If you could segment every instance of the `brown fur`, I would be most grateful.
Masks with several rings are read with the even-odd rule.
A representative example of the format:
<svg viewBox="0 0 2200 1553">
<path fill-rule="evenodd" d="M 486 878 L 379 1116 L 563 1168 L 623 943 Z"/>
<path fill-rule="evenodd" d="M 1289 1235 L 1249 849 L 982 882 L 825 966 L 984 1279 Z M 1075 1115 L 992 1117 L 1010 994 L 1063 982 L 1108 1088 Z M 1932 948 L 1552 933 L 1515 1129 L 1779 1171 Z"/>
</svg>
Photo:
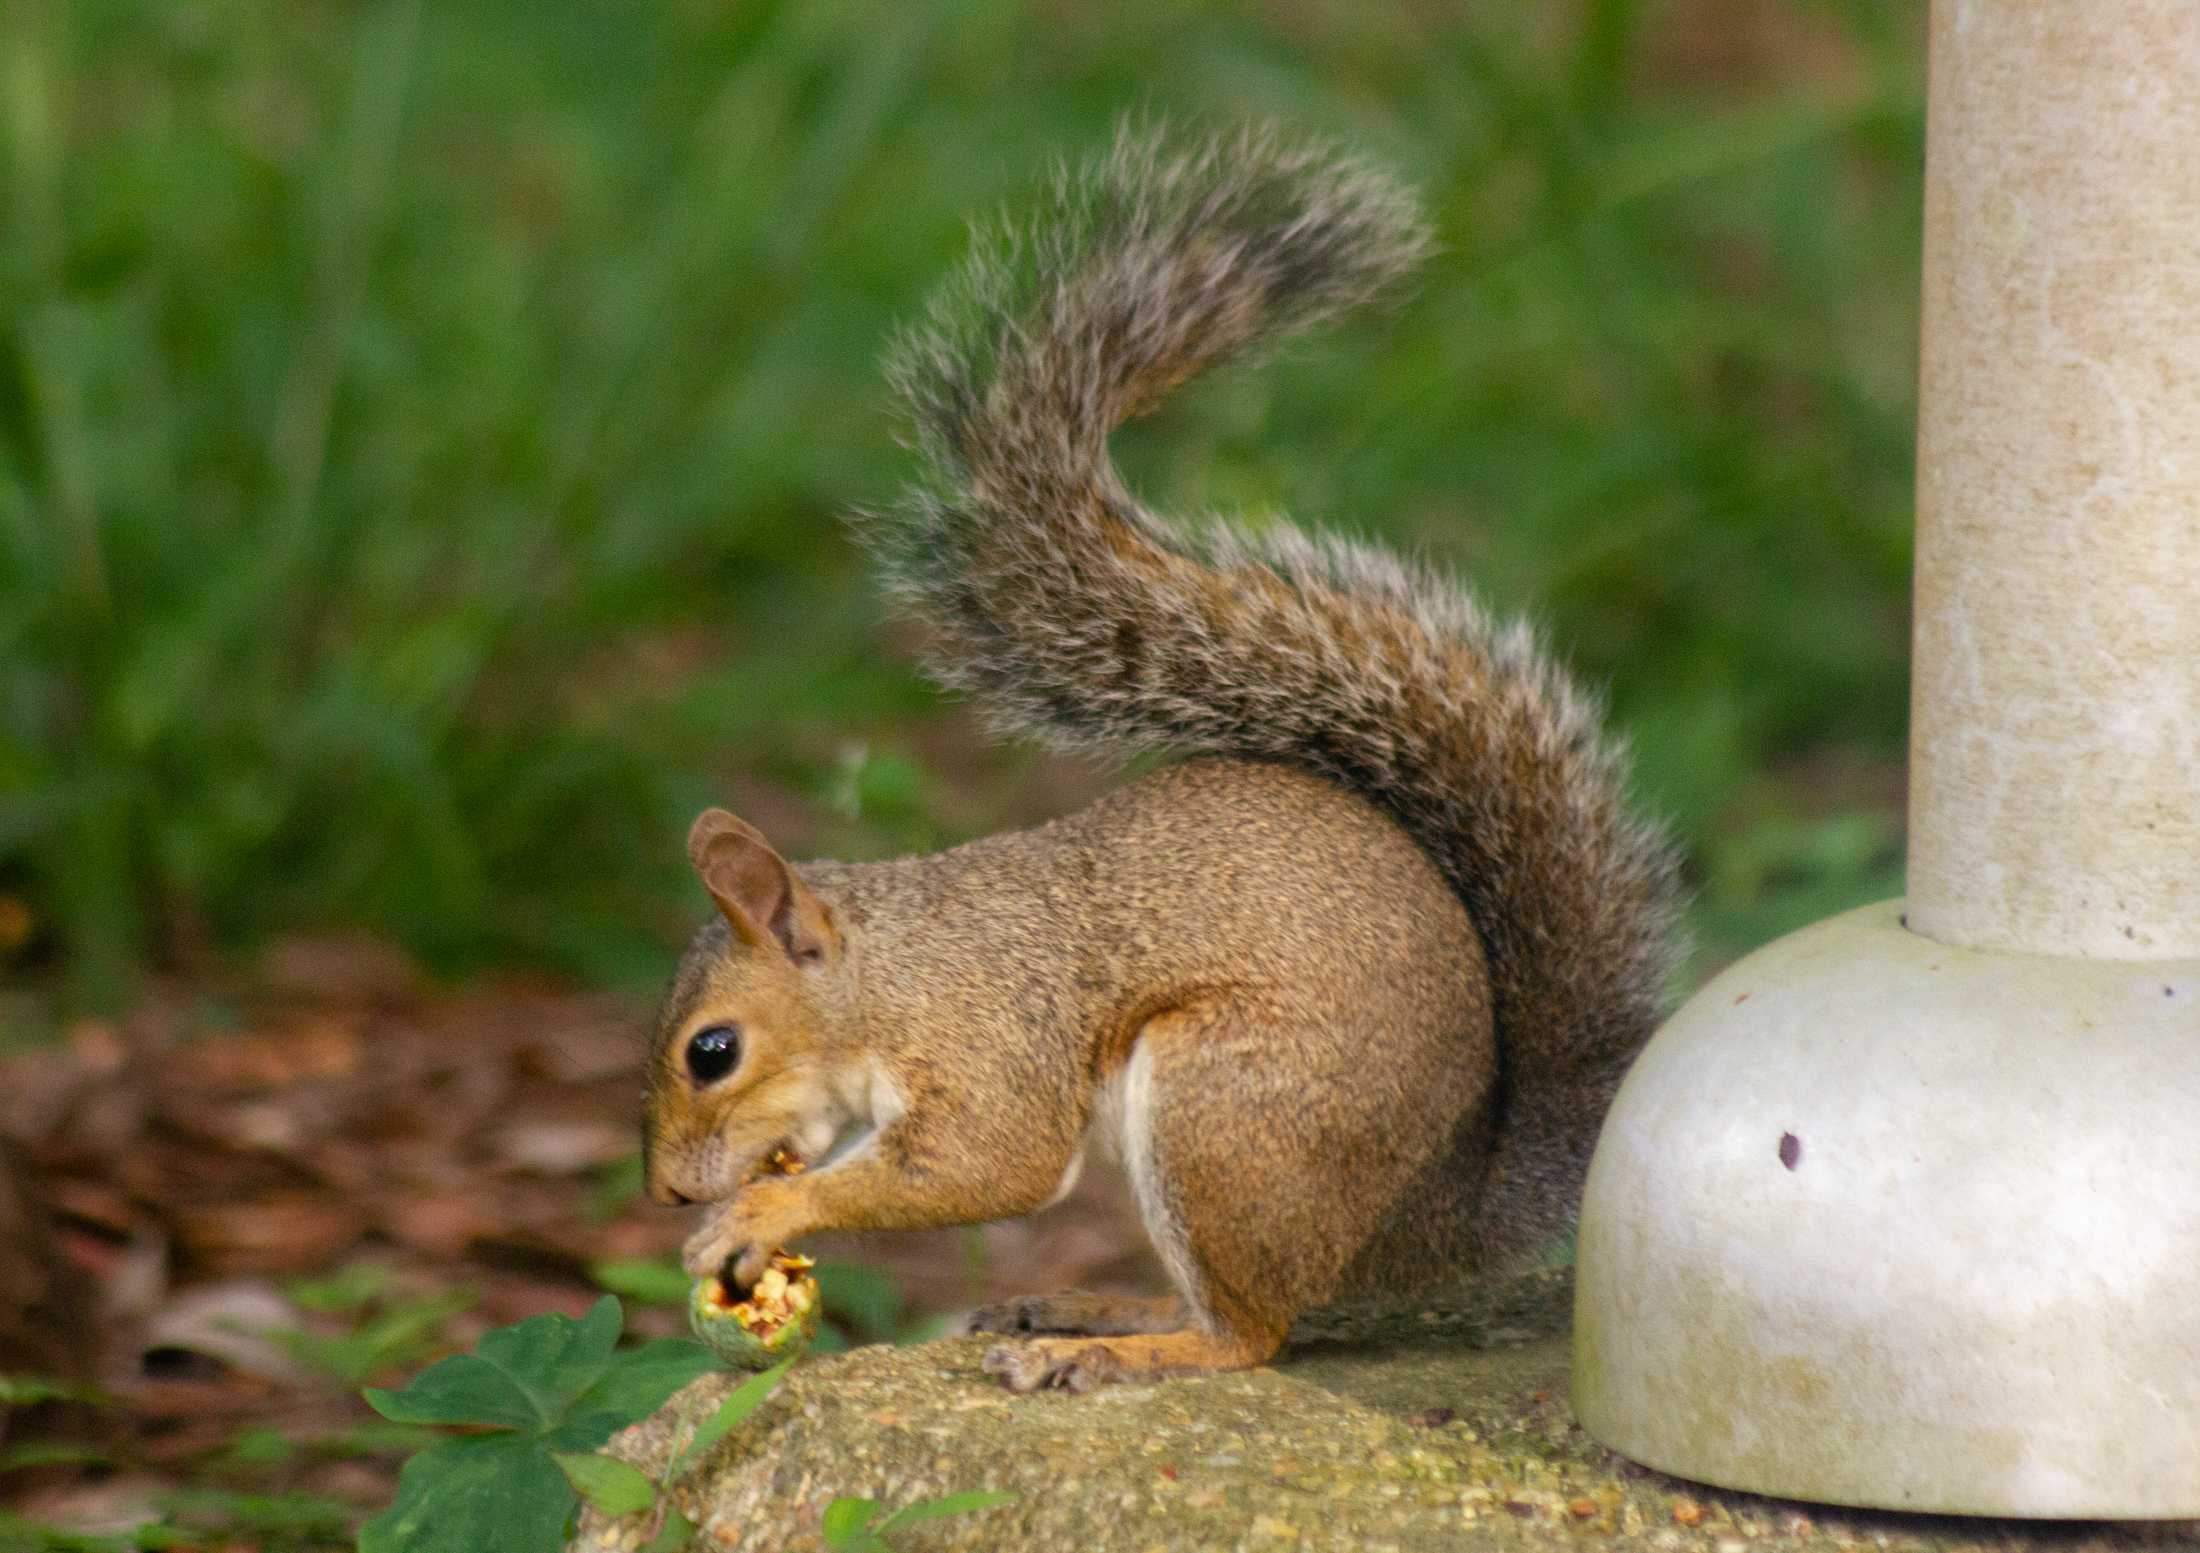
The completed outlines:
<svg viewBox="0 0 2200 1553">
<path fill-rule="evenodd" d="M 877 1065 L 900 1109 L 861 1157 L 795 1177 L 760 1180 L 734 1199 L 739 1211 L 698 1240 L 697 1271 L 827 1228 L 916 1228 L 1010 1216 L 1038 1208 L 1064 1176 L 1135 1047 L 1151 1062 L 1149 1225 L 1189 1247 L 1188 1304 L 1200 1328 L 1275 1345 L 1297 1311 L 1337 1296 L 1365 1247 L 1419 1179 L 1478 1181 L 1485 1152 L 1456 1157 L 1457 1121 L 1485 1106 L 1496 1066 L 1481 945 L 1463 908 L 1425 856 L 1373 806 L 1323 780 L 1271 765 L 1195 760 L 1160 770 L 1067 819 L 923 859 L 797 868 L 840 948 L 806 973 L 773 945 L 711 931 L 667 1012 L 649 1071 L 649 1177 L 661 1194 L 718 1202 L 777 1143 L 866 1124 Z M 693 1031 L 731 1020 L 744 1028 L 743 1067 L 719 1086 L 697 1089 L 682 1064 Z M 1458 1242 L 1465 1226 L 1432 1226 L 1434 1240 Z"/>
<path fill-rule="evenodd" d="M 691 1265 L 752 1278 L 769 1248 L 818 1229 L 916 1227 L 1027 1213 L 1052 1196 L 1094 1125 L 1125 1150 L 1143 1214 L 1181 1295 L 1182 1330 L 1156 1333 L 1157 1308 L 1056 1301 L 979 1314 L 979 1329 L 1087 1333 L 1004 1351 L 994 1366 L 1012 1386 L 1072 1385 L 1261 1362 L 1300 1310 L 1359 1289 L 1401 1290 L 1563 1234 L 1610 1090 L 1651 1027 L 1672 950 L 1671 858 L 1621 802 L 1617 763 L 1587 703 L 1519 628 L 1497 628 L 1458 591 L 1373 552 L 1289 533 L 1187 540 L 1137 505 L 1106 462 L 1106 431 L 1203 366 L 1374 293 L 1403 271 L 1423 242 L 1409 199 L 1377 174 L 1250 134 L 1177 155 L 1134 137 L 1076 182 L 1019 245 L 983 255 L 896 363 L 933 476 L 869 533 L 898 590 L 938 631 L 937 668 L 1011 727 L 1120 756 L 1158 747 L 1195 755 L 1056 823 L 919 859 L 789 869 L 752 830 L 715 811 L 697 823 L 697 861 L 726 921 L 696 940 L 668 996 L 648 1074 L 649 1177 L 659 1196 L 723 1204 L 690 1246 Z M 740 1066 L 698 1086 L 683 1065 L 695 1031 L 730 1022 L 743 1030 Z M 784 1141 L 812 1159 L 857 1136 L 865 1142 L 804 1175 L 740 1185 L 750 1165 Z"/>
</svg>

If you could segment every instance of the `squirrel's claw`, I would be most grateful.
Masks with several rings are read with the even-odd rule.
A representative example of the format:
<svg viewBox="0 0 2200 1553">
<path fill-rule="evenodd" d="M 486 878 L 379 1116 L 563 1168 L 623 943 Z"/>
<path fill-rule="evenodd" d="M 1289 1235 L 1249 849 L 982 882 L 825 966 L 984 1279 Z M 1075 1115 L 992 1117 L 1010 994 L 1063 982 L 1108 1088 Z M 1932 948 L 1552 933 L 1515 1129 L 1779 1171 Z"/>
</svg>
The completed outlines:
<svg viewBox="0 0 2200 1553">
<path fill-rule="evenodd" d="M 718 1276 L 744 1294 L 762 1272 L 762 1254 L 751 1245 L 741 1216 L 729 1202 L 713 1208 L 702 1225 L 684 1244 L 682 1255 L 683 1265 L 692 1278 Z M 740 1278 L 741 1266 L 749 1252 L 755 1252 L 755 1265 L 746 1281 Z"/>
<path fill-rule="evenodd" d="M 714 1206 L 701 1226 L 683 1246 L 682 1262 L 691 1277 L 717 1276 L 734 1292 L 745 1297 L 765 1272 L 772 1252 L 806 1226 L 788 1217 L 786 1198 L 767 1189 L 775 1183 L 759 1182 L 745 1188 L 731 1200 Z"/>
<path fill-rule="evenodd" d="M 729 1271 L 721 1274 L 722 1279 L 744 1296 L 754 1289 L 769 1265 L 772 1248 L 761 1243 L 751 1243 L 728 1263 Z"/>
<path fill-rule="evenodd" d="M 1101 1344 L 1042 1340 L 1024 1344 L 998 1345 L 986 1352 L 980 1364 L 984 1372 L 998 1377 L 1007 1391 L 1027 1393 L 1042 1389 L 1060 1389 L 1082 1394 L 1121 1376 L 1111 1354 Z"/>
</svg>

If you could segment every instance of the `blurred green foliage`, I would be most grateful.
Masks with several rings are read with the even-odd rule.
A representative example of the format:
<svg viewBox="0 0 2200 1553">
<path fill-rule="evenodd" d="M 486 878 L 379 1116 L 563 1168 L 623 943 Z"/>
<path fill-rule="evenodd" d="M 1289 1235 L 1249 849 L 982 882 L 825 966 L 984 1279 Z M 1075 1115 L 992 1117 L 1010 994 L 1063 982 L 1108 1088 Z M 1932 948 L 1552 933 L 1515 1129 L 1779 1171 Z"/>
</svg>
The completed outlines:
<svg viewBox="0 0 2200 1553">
<path fill-rule="evenodd" d="M 611 980 L 650 972 L 695 908 L 677 874 L 683 821 L 732 782 L 772 783 L 814 803 L 820 841 L 853 851 L 948 840 L 989 811 L 952 793 L 1025 781 L 1012 763 L 934 771 L 921 732 L 940 709 L 889 644 L 835 512 L 888 496 L 905 470 L 874 358 L 961 249 L 965 227 L 1132 110 L 1214 122 L 1256 115 L 1343 137 L 1426 189 L 1446 248 L 1407 306 L 1210 385 L 1123 439 L 1126 462 L 1157 505 L 1267 512 L 1374 533 L 1455 566 L 1503 608 L 1531 608 L 1635 736 L 1644 791 L 1693 847 L 1715 943 L 1892 887 L 1897 845 L 1882 781 L 1903 733 L 1922 47 L 1915 7 L 1892 0 L 1558 0 L 1530 7 L 1294 0 L 1261 5 L 1037 0 L 448 0 L 13 0 L 0 21 L 0 893 L 29 903 L 45 966 L 97 1001 L 177 947 L 244 945 L 278 925 L 358 924 L 393 934 L 445 967 L 516 956 Z"/>
</svg>

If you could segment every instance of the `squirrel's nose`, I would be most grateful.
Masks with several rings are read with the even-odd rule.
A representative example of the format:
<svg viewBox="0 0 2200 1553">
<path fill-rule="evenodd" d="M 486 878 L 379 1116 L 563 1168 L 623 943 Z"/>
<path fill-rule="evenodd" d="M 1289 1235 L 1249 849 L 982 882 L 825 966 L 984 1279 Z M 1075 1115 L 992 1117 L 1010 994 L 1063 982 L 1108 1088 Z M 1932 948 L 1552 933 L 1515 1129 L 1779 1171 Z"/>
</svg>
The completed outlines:
<svg viewBox="0 0 2200 1553">
<path fill-rule="evenodd" d="M 646 1193 L 652 1201 L 661 1205 L 678 1207 L 691 1205 L 696 1201 L 678 1189 L 669 1178 L 669 1173 L 645 1166 L 645 1183 Z"/>
</svg>

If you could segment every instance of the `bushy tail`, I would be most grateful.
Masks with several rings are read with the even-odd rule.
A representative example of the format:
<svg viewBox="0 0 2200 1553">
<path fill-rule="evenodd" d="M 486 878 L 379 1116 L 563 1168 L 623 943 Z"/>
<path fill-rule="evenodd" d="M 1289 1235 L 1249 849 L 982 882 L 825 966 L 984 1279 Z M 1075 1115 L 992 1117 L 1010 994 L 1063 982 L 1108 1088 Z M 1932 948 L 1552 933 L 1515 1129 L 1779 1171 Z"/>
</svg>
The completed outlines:
<svg viewBox="0 0 2200 1553">
<path fill-rule="evenodd" d="M 991 235 L 889 367 L 912 412 L 928 475 L 897 508 L 866 520 L 894 591 L 937 629 L 936 675 L 977 697 L 1002 727 L 1117 758 L 1153 748 L 1289 762 L 1352 787 L 1390 811 L 1443 868 L 1484 938 L 1491 962 L 1502 1067 L 1498 1155 L 1479 1230 L 1484 1253 L 1516 1251 L 1569 1222 L 1599 1122 L 1622 1070 L 1652 1030 L 1674 949 L 1674 867 L 1665 843 L 1623 805 L 1620 756 L 1597 732 L 1597 709 L 1538 650 L 1524 626 L 1497 627 L 1458 588 L 1367 548 L 1288 531 L 1187 537 L 1139 507 L 1108 462 L 1107 434 L 1197 371 L 1375 295 L 1405 274 L 1427 245 L 1413 198 L 1378 172 L 1256 132 L 1176 151 L 1152 135 L 1124 134 L 1107 157 L 1058 181 L 1037 221 Z"/>
</svg>

